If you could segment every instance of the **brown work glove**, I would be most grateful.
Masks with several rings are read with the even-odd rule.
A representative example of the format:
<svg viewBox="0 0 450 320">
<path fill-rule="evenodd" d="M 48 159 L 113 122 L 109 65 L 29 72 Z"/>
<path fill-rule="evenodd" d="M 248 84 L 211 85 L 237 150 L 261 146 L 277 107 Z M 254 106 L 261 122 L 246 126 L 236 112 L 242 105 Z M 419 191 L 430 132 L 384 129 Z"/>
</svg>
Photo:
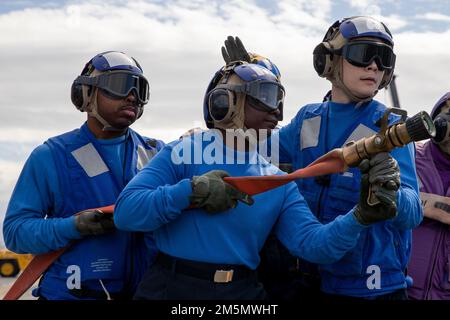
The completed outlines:
<svg viewBox="0 0 450 320">
<path fill-rule="evenodd" d="M 100 235 L 112 232 L 116 229 L 113 220 L 113 216 L 110 214 L 105 214 L 99 210 L 95 209 L 96 210 L 86 210 L 81 212 L 75 216 L 75 222 L 76 228 L 82 236 L 96 235 Z"/>
<path fill-rule="evenodd" d="M 400 171 L 396 161 L 387 153 L 379 153 L 370 159 L 366 159 L 361 162 L 359 167 L 362 174 L 361 177 L 360 198 L 359 202 L 355 208 L 354 213 L 357 220 L 362 224 L 367 225 L 389 219 L 393 218 L 397 215 L 396 196 L 398 190 L 400 186 Z M 369 186 L 371 186 L 373 193 L 380 203 L 372 206 L 367 203 L 369 195 Z"/>
<path fill-rule="evenodd" d="M 194 176 L 191 182 L 193 191 L 190 197 L 190 202 L 193 206 L 204 209 L 209 213 L 217 213 L 232 208 L 236 208 L 238 200 L 250 205 L 252 205 L 254 201 L 250 196 L 236 189 L 224 181 L 223 178 L 229 176 L 228 172 L 221 170 L 212 170 L 200 176 Z"/>
</svg>

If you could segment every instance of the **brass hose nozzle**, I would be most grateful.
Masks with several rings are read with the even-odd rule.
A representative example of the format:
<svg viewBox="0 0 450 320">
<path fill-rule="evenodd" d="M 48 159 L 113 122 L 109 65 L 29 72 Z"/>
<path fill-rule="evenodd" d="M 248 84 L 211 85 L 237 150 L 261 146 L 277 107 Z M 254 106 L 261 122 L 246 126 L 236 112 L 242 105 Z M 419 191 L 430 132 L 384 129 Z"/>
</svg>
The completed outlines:
<svg viewBox="0 0 450 320">
<path fill-rule="evenodd" d="M 392 125 L 388 126 L 388 115 L 393 112 L 393 108 L 387 109 L 380 121 L 380 131 L 376 134 L 366 138 L 362 138 L 357 141 L 351 141 L 346 144 L 340 149 L 340 154 L 343 160 L 348 167 L 354 167 L 359 165 L 362 160 L 367 159 L 376 154 L 382 152 L 389 152 L 395 148 L 404 146 L 413 141 L 419 141 L 432 138 L 436 135 L 436 128 L 430 116 L 426 112 L 422 111 L 405 121 L 401 121 Z M 379 204 L 379 201 L 372 191 L 372 187 L 370 185 L 367 203 L 372 206 Z"/>
<path fill-rule="evenodd" d="M 355 141 L 351 141 L 342 147 L 342 156 L 347 166 L 352 167 L 358 166 L 361 161 L 381 152 L 389 152 L 395 148 L 404 146 L 413 141 L 420 141 L 426 139 L 433 138 L 436 133 L 436 129 L 430 116 L 424 110 L 405 121 L 398 122 L 388 127 L 388 117 L 393 109 L 387 109 L 381 120 L 381 127 L 379 132 L 372 136 Z"/>
</svg>

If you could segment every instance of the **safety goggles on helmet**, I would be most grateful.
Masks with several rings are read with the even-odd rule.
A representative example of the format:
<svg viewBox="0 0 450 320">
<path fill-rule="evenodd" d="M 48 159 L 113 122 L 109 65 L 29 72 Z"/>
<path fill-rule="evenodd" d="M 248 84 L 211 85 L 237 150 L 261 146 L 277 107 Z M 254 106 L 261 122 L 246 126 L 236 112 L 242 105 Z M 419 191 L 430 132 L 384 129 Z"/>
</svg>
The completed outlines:
<svg viewBox="0 0 450 320">
<path fill-rule="evenodd" d="M 367 67 L 375 60 L 376 63 L 380 71 L 393 69 L 395 67 L 395 63 L 396 57 L 392 49 L 389 45 L 383 43 L 379 43 L 368 41 L 356 41 L 347 43 L 344 47 L 336 52 L 344 57 L 347 61 L 356 66 L 361 67 Z"/>
<path fill-rule="evenodd" d="M 135 91 L 137 100 L 140 104 L 144 104 L 148 103 L 149 97 L 149 85 L 147 80 L 143 75 L 139 75 L 125 71 L 112 71 L 93 77 L 83 76 L 79 76 L 75 81 L 81 84 L 94 86 L 99 88 L 106 92 L 110 96 L 118 98 L 126 98 L 133 89 Z"/>
<path fill-rule="evenodd" d="M 285 92 L 284 87 L 279 83 L 270 81 L 262 80 L 258 80 L 250 82 L 239 85 L 235 85 L 229 84 L 223 85 L 220 87 L 228 89 L 237 93 L 243 93 L 255 99 L 267 110 L 264 111 L 270 112 L 278 109 L 284 100 Z"/>
</svg>

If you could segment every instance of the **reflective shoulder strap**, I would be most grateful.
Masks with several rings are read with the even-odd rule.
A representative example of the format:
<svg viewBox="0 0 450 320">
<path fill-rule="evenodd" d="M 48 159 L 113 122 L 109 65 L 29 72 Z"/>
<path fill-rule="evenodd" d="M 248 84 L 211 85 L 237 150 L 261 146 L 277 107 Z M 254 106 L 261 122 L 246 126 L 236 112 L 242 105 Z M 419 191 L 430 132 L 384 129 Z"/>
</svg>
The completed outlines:
<svg viewBox="0 0 450 320">
<path fill-rule="evenodd" d="M 300 135 L 300 149 L 302 150 L 309 147 L 317 147 L 319 140 L 320 129 L 321 123 L 321 115 L 315 117 L 303 120 Z"/>
<path fill-rule="evenodd" d="M 95 148 L 92 143 L 89 143 L 71 152 L 73 156 L 89 177 L 94 177 L 101 174 L 110 171 L 106 165 L 98 152 Z"/>
<path fill-rule="evenodd" d="M 147 149 L 142 146 L 143 145 L 138 145 L 137 152 L 138 153 L 137 168 L 138 170 L 142 170 L 145 166 L 155 155 L 157 151 L 155 150 L 157 149 Z"/>
</svg>

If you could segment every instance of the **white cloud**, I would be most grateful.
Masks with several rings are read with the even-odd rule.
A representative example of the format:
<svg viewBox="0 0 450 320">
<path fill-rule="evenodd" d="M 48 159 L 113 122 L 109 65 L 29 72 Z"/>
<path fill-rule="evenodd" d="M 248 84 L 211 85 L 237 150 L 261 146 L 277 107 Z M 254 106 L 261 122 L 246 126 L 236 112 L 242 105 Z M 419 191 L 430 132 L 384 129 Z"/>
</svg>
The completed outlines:
<svg viewBox="0 0 450 320">
<path fill-rule="evenodd" d="M 417 15 L 414 17 L 417 19 L 423 19 L 427 20 L 436 21 L 450 22 L 450 16 L 439 13 L 432 12 L 428 12 L 428 13 Z"/>
<path fill-rule="evenodd" d="M 367 8 L 370 5 L 374 3 L 374 1 L 366 0 L 350 0 L 348 1 L 351 7 L 361 9 Z"/>
<path fill-rule="evenodd" d="M 431 71 L 437 74 L 445 66 L 437 64 L 434 60 L 434 55 L 443 55 L 449 57 L 448 47 L 443 44 L 449 43 L 450 39 L 450 28 L 447 31 L 438 33 L 429 31 L 421 33 L 413 32 L 403 32 L 394 36 L 396 51 L 399 60 L 401 59 L 403 54 L 416 54 L 423 57 L 421 64 Z"/>
<path fill-rule="evenodd" d="M 395 34 L 395 32 L 407 26 L 408 26 L 409 23 L 407 19 L 394 14 L 392 15 L 385 16 L 379 15 L 371 15 L 375 18 L 378 19 L 387 25 L 390 31 L 394 33 L 394 40 L 396 39 Z"/>
<path fill-rule="evenodd" d="M 386 24 L 391 31 L 395 31 L 403 28 L 408 25 L 408 20 L 404 17 L 402 17 L 396 14 L 392 14 L 386 15 L 382 13 L 382 7 L 386 11 L 390 12 L 389 8 L 395 7 L 397 5 L 398 7 L 398 2 L 384 0 L 383 2 L 371 0 L 348 0 L 350 7 L 356 9 L 359 15 L 364 15 L 371 16 L 381 21 Z"/>
<path fill-rule="evenodd" d="M 356 9 L 360 15 L 379 16 L 380 16 L 381 12 L 381 8 L 379 3 L 378 2 L 380 1 L 372 0 L 348 0 L 350 7 Z"/>
</svg>

